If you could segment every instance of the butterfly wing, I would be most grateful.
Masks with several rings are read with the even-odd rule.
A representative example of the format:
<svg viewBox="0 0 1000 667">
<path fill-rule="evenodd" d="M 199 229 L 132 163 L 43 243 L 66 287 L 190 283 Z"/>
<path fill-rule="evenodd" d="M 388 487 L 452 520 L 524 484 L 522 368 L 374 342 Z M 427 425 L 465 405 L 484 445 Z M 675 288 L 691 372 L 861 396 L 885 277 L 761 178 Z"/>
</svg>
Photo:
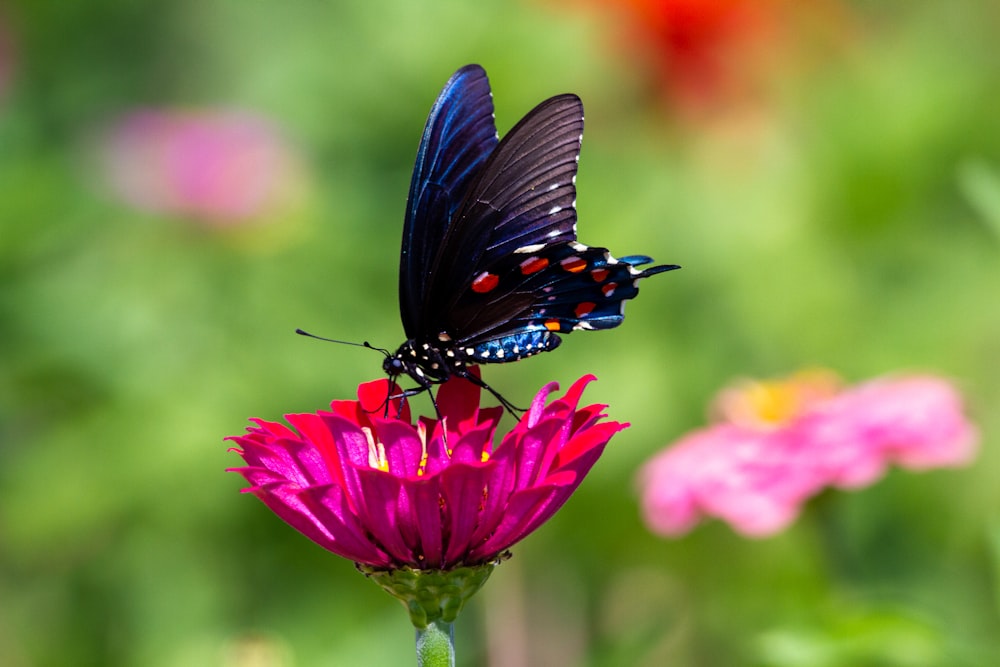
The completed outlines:
<svg viewBox="0 0 1000 667">
<path fill-rule="evenodd" d="M 492 95 L 485 71 L 479 65 L 468 65 L 455 72 L 441 91 L 427 119 L 419 147 L 410 187 L 404 225 L 400 259 L 399 298 L 402 322 L 408 338 L 413 338 L 428 329 L 426 305 L 428 288 L 433 276 L 433 264 L 444 239 L 456 218 L 456 212 L 470 184 L 496 146 L 498 141 L 493 115 Z"/>
<path fill-rule="evenodd" d="M 638 295 L 638 280 L 677 267 L 669 264 L 640 269 L 652 260 L 642 255 L 616 259 L 605 248 L 591 248 L 576 241 L 575 183 L 583 131 L 583 107 L 576 95 L 559 95 L 543 102 L 525 116 L 502 140 L 474 178 L 450 228 L 442 240 L 425 306 L 432 329 L 425 332 L 430 337 L 444 330 L 472 361 L 512 361 L 559 345 L 558 334 L 580 329 L 604 329 L 618 326 L 624 319 L 624 301 Z"/>
<path fill-rule="evenodd" d="M 440 119 L 453 98 L 462 99 L 450 83 L 442 93 L 428 123 L 410 195 L 424 221 L 418 224 L 407 221 L 422 237 L 409 230 L 404 238 L 403 267 L 401 274 L 401 301 L 408 336 L 415 345 L 406 349 L 436 350 L 442 342 L 449 347 L 443 354 L 460 364 L 513 361 L 559 345 L 558 333 L 581 329 L 609 329 L 623 322 L 624 301 L 638 295 L 638 280 L 676 267 L 668 264 L 639 269 L 652 260 L 641 255 L 614 259 L 605 248 L 591 248 L 576 241 L 575 181 L 583 132 L 583 107 L 578 97 L 570 94 L 552 97 L 531 110 L 495 147 L 485 140 L 457 142 L 448 149 Z M 466 160 L 445 188 L 423 175 L 422 162 L 433 149 Z M 432 363 L 432 357 L 413 352 L 414 364 Z M 401 347 L 400 362 L 411 363 Z M 419 383 L 427 375 L 412 371 Z M 422 195 L 414 189 L 426 181 Z M 423 148 L 436 145 L 434 139 L 446 149 Z M 473 111 L 484 105 L 469 105 Z"/>
<path fill-rule="evenodd" d="M 425 321 L 429 327 L 420 333 L 431 337 L 443 330 L 463 338 L 470 326 L 479 331 L 502 321 L 506 310 L 519 310 L 514 304 L 527 305 L 535 297 L 527 293 L 509 293 L 509 306 L 492 309 L 495 320 L 472 322 L 455 311 L 458 301 L 464 296 L 483 293 L 482 285 L 475 282 L 490 267 L 526 250 L 576 240 L 575 179 L 583 129 L 583 108 L 578 96 L 567 94 L 548 99 L 529 112 L 499 143 L 468 187 L 468 191 L 455 216 L 455 221 L 446 231 L 432 265 L 424 303 Z"/>
<path fill-rule="evenodd" d="M 462 348 L 474 350 L 467 355 L 481 362 L 512 361 L 535 352 L 554 348 L 558 343 L 557 333 L 568 333 L 574 330 L 597 330 L 617 327 L 624 320 L 624 301 L 638 296 L 638 280 L 679 267 L 675 265 L 659 265 L 645 269 L 639 268 L 653 260 L 644 256 L 632 256 L 615 259 L 606 248 L 589 247 L 577 242 L 564 242 L 545 246 L 527 253 L 519 253 L 490 267 L 496 278 L 488 283 L 493 288 L 478 294 L 473 288 L 458 300 L 452 316 L 465 324 L 464 337 L 459 341 Z"/>
</svg>

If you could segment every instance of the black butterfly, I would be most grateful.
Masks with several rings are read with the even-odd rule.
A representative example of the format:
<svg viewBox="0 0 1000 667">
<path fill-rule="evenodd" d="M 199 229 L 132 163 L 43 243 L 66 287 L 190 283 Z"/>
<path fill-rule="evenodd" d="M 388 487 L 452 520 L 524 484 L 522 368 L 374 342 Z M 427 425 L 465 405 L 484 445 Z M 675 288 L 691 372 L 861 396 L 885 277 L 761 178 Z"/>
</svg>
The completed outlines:
<svg viewBox="0 0 1000 667">
<path fill-rule="evenodd" d="M 402 240 L 399 285 L 400 312 L 407 340 L 382 365 L 392 379 L 406 373 L 420 386 L 402 393 L 412 396 L 457 374 L 489 390 L 510 410 L 516 409 L 467 369 L 474 364 L 511 362 L 558 347 L 561 333 L 617 327 L 624 319 L 624 300 L 637 296 L 639 279 L 680 267 L 670 264 L 638 269 L 653 259 L 637 255 L 614 259 L 605 248 L 589 247 L 576 241 L 575 182 L 583 129 L 583 110 L 581 100 L 573 93 L 554 96 L 535 107 L 500 142 L 494 122 L 492 95 L 485 71 L 478 64 L 460 68 L 444 86 L 429 115 L 422 136 L 411 181 Z"/>
</svg>

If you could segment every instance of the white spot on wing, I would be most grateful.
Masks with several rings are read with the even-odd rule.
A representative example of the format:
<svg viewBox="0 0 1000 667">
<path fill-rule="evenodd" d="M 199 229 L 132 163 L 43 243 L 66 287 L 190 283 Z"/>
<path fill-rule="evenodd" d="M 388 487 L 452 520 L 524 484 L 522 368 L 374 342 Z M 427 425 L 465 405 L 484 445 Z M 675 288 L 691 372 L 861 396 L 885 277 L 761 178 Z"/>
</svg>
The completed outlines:
<svg viewBox="0 0 1000 667">
<path fill-rule="evenodd" d="M 562 210 L 562 206 L 554 206 L 548 211 L 548 215 L 552 215 L 557 213 L 561 211 Z"/>
<path fill-rule="evenodd" d="M 537 252 L 545 247 L 545 243 L 540 243 L 521 247 L 514 250 L 513 252 L 517 254 L 529 254 Z"/>
</svg>

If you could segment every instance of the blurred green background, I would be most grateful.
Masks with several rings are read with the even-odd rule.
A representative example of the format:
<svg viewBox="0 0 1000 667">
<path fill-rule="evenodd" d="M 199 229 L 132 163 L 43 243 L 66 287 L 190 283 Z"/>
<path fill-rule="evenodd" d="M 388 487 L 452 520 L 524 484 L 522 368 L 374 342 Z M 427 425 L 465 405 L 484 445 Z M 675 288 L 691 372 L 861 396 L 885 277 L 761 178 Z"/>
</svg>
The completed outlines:
<svg viewBox="0 0 1000 667">
<path fill-rule="evenodd" d="M 519 546 L 456 624 L 460 665 L 924 666 L 1000 664 L 1000 460 L 994 446 L 1000 427 L 1000 62 L 996 50 L 1000 10 L 993 1 L 759 2 L 736 30 L 698 23 L 698 2 L 419 2 L 380 0 L 365 3 L 106 0 L 55 4 L 23 0 L 0 9 L 0 500 L 0 665 L 412 665 L 412 630 L 403 609 L 354 570 L 281 523 L 224 468 L 240 463 L 221 438 L 243 431 L 248 417 L 316 410 L 381 373 L 378 355 L 294 337 L 294 328 L 393 348 L 403 340 L 395 298 L 399 237 L 412 161 L 427 112 L 443 82 L 459 65 L 478 61 L 491 75 L 501 134 L 547 95 L 576 91 L 588 108 L 579 184 L 580 240 L 683 265 L 682 271 L 647 281 L 621 329 L 567 338 L 558 353 L 486 370 L 488 381 L 518 404 L 552 378 L 566 385 L 587 371 L 601 379 L 587 393 L 634 426 L 616 438 L 578 493 L 556 518 Z M 733 376 L 780 375 L 818 363 L 854 381 L 897 370 L 929 370 L 957 379 L 984 434 L 981 456 L 971 469 L 914 474 L 895 471 L 872 488 L 820 497 L 790 531 L 769 540 L 747 541 L 717 522 L 673 542 L 650 536 L 638 519 L 633 475 L 643 460 L 704 420 L 704 405 Z M 109 182 L 102 145 L 117 119 L 137 108 L 246 110 L 272 121 L 298 165 L 283 176 L 296 194 L 282 207 L 229 224 L 128 204 Z M 723 64 L 700 71 L 699 47 L 658 37 L 648 13 L 686 4 L 693 37 Z"/>
</svg>

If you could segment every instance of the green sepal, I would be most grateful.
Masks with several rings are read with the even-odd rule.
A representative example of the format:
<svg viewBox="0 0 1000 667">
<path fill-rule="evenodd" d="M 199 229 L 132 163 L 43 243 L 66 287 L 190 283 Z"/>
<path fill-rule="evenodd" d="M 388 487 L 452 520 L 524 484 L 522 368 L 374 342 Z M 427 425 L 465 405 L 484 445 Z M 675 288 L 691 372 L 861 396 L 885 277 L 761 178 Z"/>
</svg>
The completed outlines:
<svg viewBox="0 0 1000 667">
<path fill-rule="evenodd" d="M 463 566 L 448 570 L 430 569 L 424 570 L 405 567 L 394 569 L 381 569 L 357 563 L 357 569 L 403 603 L 415 628 L 422 629 L 439 620 L 448 623 L 453 623 L 466 602 L 485 584 L 496 565 L 510 557 L 510 552 L 504 552 L 493 561 L 475 566 Z"/>
</svg>

